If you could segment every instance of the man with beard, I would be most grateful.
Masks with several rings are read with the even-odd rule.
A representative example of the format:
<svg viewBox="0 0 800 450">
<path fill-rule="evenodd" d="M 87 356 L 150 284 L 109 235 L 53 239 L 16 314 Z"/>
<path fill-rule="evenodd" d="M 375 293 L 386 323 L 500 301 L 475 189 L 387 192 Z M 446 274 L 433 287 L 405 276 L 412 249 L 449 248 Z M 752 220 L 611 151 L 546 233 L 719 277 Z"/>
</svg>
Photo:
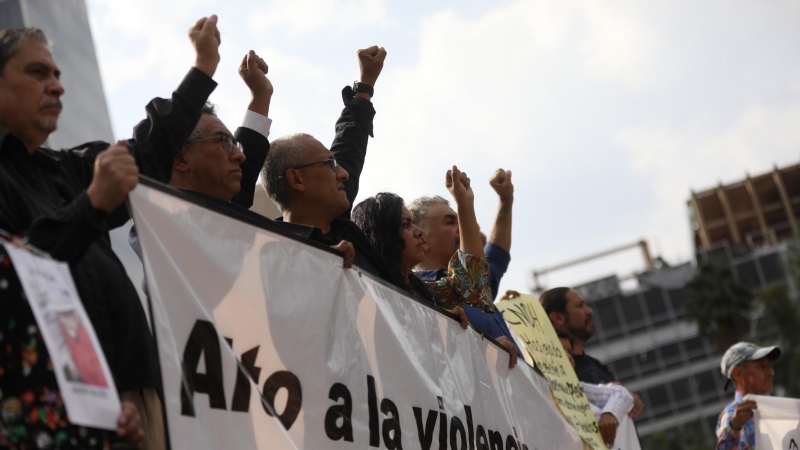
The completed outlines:
<svg viewBox="0 0 800 450">
<path fill-rule="evenodd" d="M 546 291 L 541 295 L 540 300 L 554 327 L 567 333 L 573 338 L 573 358 L 575 362 L 575 369 L 578 379 L 582 382 L 593 384 L 619 383 L 609 368 L 598 360 L 586 354 L 583 349 L 584 345 L 593 334 L 593 311 L 587 304 L 584 298 L 576 291 L 566 287 L 558 287 Z M 635 418 L 644 410 L 644 405 L 638 394 L 634 394 L 634 406 L 629 414 L 631 418 Z"/>
</svg>

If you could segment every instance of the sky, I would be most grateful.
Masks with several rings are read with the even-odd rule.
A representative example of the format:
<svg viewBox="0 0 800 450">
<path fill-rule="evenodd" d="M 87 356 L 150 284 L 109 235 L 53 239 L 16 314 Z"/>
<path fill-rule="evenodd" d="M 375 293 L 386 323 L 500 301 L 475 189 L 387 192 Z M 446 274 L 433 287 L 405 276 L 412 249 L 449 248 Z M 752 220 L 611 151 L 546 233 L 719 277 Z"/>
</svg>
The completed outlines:
<svg viewBox="0 0 800 450">
<path fill-rule="evenodd" d="M 424 194 L 450 197 L 444 185 L 444 173 L 454 163 L 471 177 L 478 219 L 483 231 L 490 231 L 499 200 L 487 181 L 497 167 L 511 170 L 515 188 L 512 261 L 500 289 L 531 290 L 533 270 L 642 239 L 649 243 L 651 252 L 672 264 L 692 260 L 693 250 L 687 203 L 691 190 L 702 190 L 800 161 L 800 1 L 663 1 L 659 2 L 535 0 L 462 1 L 314 0 L 269 1 L 151 0 L 87 0 L 87 7 L 116 138 L 128 138 L 152 96 L 168 97 L 192 65 L 194 53 L 186 32 L 200 16 L 219 15 L 221 61 L 214 79 L 220 84 L 210 99 L 220 107 L 220 117 L 233 131 L 241 122 L 250 94 L 236 72 L 243 55 L 251 48 L 266 60 L 275 90 L 270 109 L 273 138 L 296 132 L 310 133 L 328 145 L 333 139 L 335 122 L 342 107 L 340 91 L 359 77 L 356 50 L 378 44 L 389 52 L 372 101 L 377 113 L 357 201 L 386 190 L 400 195 L 408 202 Z M 543 286 L 574 285 L 613 274 L 624 275 L 645 269 L 640 252 L 633 250 L 542 277 Z"/>
</svg>

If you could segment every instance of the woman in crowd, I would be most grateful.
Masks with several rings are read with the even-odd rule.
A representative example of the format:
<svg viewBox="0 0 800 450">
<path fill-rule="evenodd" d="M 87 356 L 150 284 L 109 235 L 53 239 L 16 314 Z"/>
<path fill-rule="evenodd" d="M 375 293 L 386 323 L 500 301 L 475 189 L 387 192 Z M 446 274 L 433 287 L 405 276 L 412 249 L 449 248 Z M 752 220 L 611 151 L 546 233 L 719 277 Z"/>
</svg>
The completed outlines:
<svg viewBox="0 0 800 450">
<path fill-rule="evenodd" d="M 414 224 L 412 215 L 406 207 L 401 197 L 391 193 L 380 193 L 361 202 L 353 210 L 352 217 L 355 222 L 381 254 L 391 271 L 394 284 L 415 296 L 463 316 L 463 312 L 457 305 L 464 304 L 481 307 L 485 312 L 493 313 L 489 280 L 489 266 L 485 259 L 480 233 L 474 210 L 474 195 L 468 177 L 455 166 L 446 174 L 446 185 L 457 205 L 460 240 L 460 247 L 448 263 L 448 276 L 432 282 L 421 281 L 411 270 L 425 258 L 425 243 L 422 230 Z M 462 326 L 466 327 L 466 317 L 462 316 Z"/>
</svg>

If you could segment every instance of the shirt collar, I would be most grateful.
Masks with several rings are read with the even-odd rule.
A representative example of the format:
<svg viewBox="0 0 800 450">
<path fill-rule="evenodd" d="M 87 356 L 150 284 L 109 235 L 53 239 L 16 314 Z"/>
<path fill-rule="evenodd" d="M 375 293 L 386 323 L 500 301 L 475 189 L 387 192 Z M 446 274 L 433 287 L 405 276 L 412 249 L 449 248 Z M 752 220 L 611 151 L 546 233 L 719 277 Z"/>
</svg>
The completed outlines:
<svg viewBox="0 0 800 450">
<path fill-rule="evenodd" d="M 737 390 L 735 393 L 735 397 L 734 402 L 737 403 L 741 403 L 743 400 L 743 396 L 745 395 L 741 392 Z"/>
</svg>

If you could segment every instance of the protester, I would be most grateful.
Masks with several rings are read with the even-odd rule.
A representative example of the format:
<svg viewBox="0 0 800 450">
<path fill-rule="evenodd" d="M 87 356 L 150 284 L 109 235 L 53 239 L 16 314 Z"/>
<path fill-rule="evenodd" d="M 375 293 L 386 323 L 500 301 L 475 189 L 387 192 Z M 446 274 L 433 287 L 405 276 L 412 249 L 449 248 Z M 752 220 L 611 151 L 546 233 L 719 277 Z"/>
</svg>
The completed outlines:
<svg viewBox="0 0 800 450">
<path fill-rule="evenodd" d="M 421 279 L 434 280 L 443 275 L 444 268 L 459 245 L 458 214 L 449 205 L 447 200 L 439 196 L 417 198 L 408 207 L 414 217 L 414 223 L 424 231 L 427 244 L 424 260 L 417 266 L 417 274 Z M 484 252 L 490 267 L 490 284 L 493 298 L 497 297 L 500 282 L 508 267 L 510 260 L 513 197 L 514 187 L 511 178 L 511 172 L 499 168 L 488 181 L 498 195 L 500 203 L 489 239 L 481 232 L 481 238 L 485 245 Z"/>
<path fill-rule="evenodd" d="M 773 377 L 775 372 L 770 363 L 781 356 L 781 350 L 777 347 L 759 347 L 754 344 L 745 342 L 740 342 L 731 346 L 723 355 L 720 366 L 722 374 L 727 378 L 725 389 L 733 382 L 736 389 L 734 401 L 722 410 L 716 427 L 717 445 L 717 450 L 748 450 L 755 449 L 755 438 L 754 411 L 758 406 L 754 400 L 743 400 L 743 397 L 749 394 L 765 396 L 773 390 Z"/>
<path fill-rule="evenodd" d="M 125 223 L 129 217 L 123 203 L 129 191 L 137 185 L 139 172 L 161 181 L 168 181 L 179 144 L 186 141 L 200 117 L 201 108 L 216 85 L 211 79 L 219 60 L 219 36 L 216 26 L 216 16 L 199 20 L 188 32 L 196 53 L 195 64 L 170 100 L 155 99 L 147 107 L 149 122 L 135 130 L 135 141 L 112 144 L 93 142 L 70 150 L 56 151 L 40 147 L 57 126 L 64 89 L 59 80 L 60 72 L 52 57 L 44 33 L 36 29 L 11 29 L 0 32 L 0 151 L 0 228 L 28 239 L 31 244 L 68 263 L 79 294 L 97 334 L 121 396 L 138 404 L 147 433 L 148 445 L 163 446 L 163 427 L 156 390 L 159 378 L 154 344 L 140 300 L 123 266 L 111 248 L 108 231 Z"/>
<path fill-rule="evenodd" d="M 354 255 L 355 264 L 361 269 L 387 280 L 391 279 L 391 273 L 377 252 L 358 227 L 349 220 L 351 206 L 358 192 L 359 180 L 366 156 L 368 140 L 373 133 L 373 120 L 375 111 L 370 100 L 385 60 L 386 50 L 374 46 L 357 52 L 361 73 L 360 82 L 356 82 L 354 87 L 345 87 L 342 92 L 345 107 L 336 123 L 336 135 L 330 150 L 309 134 L 293 134 L 274 140 L 261 173 L 262 185 L 269 196 L 280 208 L 283 217 L 279 220 L 287 231 L 330 246 L 346 241 L 351 242 L 355 250 Z"/>
<path fill-rule="evenodd" d="M 391 271 L 390 282 L 418 297 L 447 309 L 452 309 L 464 304 L 469 304 L 494 313 L 488 286 L 488 265 L 485 260 L 474 212 L 474 197 L 468 177 L 454 166 L 446 174 L 446 184 L 463 214 L 459 224 L 464 236 L 461 246 L 452 256 L 449 262 L 447 276 L 436 281 L 422 282 L 410 270 L 424 258 L 424 242 L 422 230 L 413 223 L 413 218 L 400 197 L 394 194 L 382 193 L 361 202 L 353 211 L 353 220 L 379 252 Z M 462 309 L 453 310 L 461 317 L 462 327 L 466 328 L 468 321 Z M 517 360 L 512 353 L 512 361 Z"/>
<path fill-rule="evenodd" d="M 619 383 L 613 373 L 603 363 L 584 353 L 583 346 L 593 334 L 593 311 L 587 304 L 584 298 L 576 291 L 566 287 L 557 287 L 544 292 L 540 297 L 540 302 L 556 330 L 562 330 L 573 338 L 573 350 L 572 354 L 575 364 L 575 370 L 579 380 L 586 383 L 595 384 Z M 634 400 L 634 406 L 629 414 L 631 418 L 635 418 L 644 410 L 644 405 L 641 399 L 637 394 L 633 394 Z"/>
<path fill-rule="evenodd" d="M 113 443 L 121 450 L 120 444 L 127 443 L 138 446 L 145 438 L 140 414 L 134 404 L 123 399 L 121 403 L 122 413 L 117 421 L 116 437 L 112 431 L 80 427 L 69 422 L 50 356 L 32 310 L 24 294 L 18 277 L 4 247 L 0 244 L 0 291 L 2 319 L 0 323 L 0 340 L 3 344 L 3 350 L 0 354 L 0 448 L 64 448 L 101 449 L 107 448 Z"/>
<path fill-rule="evenodd" d="M 603 385 L 581 382 L 581 387 L 595 413 L 603 440 L 609 448 L 614 444 L 619 424 L 634 407 L 634 399 L 630 392 L 622 386 L 611 384 Z M 572 355 L 573 351 L 573 338 L 563 330 L 556 329 L 557 335 L 573 368 L 575 367 L 575 361 Z"/>
<path fill-rule="evenodd" d="M 414 217 L 414 223 L 423 230 L 427 244 L 423 261 L 417 267 L 416 276 L 425 281 L 433 281 L 446 276 L 446 266 L 459 245 L 460 236 L 458 223 L 459 215 L 449 205 L 447 200 L 439 196 L 417 198 L 408 207 Z M 490 268 L 490 283 L 492 298 L 496 298 L 500 282 L 509 265 L 510 257 L 513 196 L 514 188 L 511 178 L 511 172 L 499 168 L 488 181 L 500 198 L 500 204 L 488 243 L 485 234 L 480 233 L 486 259 Z M 522 357 L 521 351 L 501 314 L 484 314 L 480 308 L 464 305 L 463 309 L 471 323 L 504 346 L 516 357 Z"/>
</svg>

